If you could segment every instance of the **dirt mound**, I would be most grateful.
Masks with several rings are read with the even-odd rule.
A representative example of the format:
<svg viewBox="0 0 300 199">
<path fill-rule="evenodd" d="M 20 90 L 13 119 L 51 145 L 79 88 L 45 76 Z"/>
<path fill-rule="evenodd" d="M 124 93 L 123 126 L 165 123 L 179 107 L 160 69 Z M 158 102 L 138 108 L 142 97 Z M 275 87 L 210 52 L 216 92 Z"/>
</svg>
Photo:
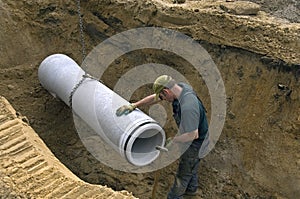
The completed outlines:
<svg viewBox="0 0 300 199">
<path fill-rule="evenodd" d="M 65 166 L 61 164 L 49 150 L 43 142 L 33 130 L 32 128 L 25 123 L 27 121 L 26 117 L 17 117 L 15 110 L 11 106 L 5 98 L 0 97 L 0 105 L 1 109 L 0 116 L 0 159 L 1 163 L 0 167 L 1 181 L 2 187 L 0 191 L 1 197 L 8 198 L 16 197 L 27 198 L 106 198 L 135 198 L 126 191 L 116 192 L 109 188 L 99 185 L 92 185 L 84 182 L 68 170 Z"/>
</svg>

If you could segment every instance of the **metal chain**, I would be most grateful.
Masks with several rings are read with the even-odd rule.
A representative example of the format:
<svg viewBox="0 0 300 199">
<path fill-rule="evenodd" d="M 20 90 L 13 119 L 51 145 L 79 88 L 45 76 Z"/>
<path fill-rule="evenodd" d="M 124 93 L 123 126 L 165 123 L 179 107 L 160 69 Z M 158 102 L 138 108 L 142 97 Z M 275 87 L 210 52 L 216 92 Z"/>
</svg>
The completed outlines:
<svg viewBox="0 0 300 199">
<path fill-rule="evenodd" d="M 70 94 L 69 99 L 69 106 L 72 110 L 72 102 L 73 96 L 75 92 L 83 82 L 86 78 L 85 76 L 82 76 L 81 80 L 75 85 Z"/>
<path fill-rule="evenodd" d="M 77 8 L 79 20 L 80 34 L 80 39 L 82 47 L 82 64 L 86 64 L 84 62 L 84 60 L 86 56 L 86 47 L 84 37 L 84 29 L 82 17 L 81 12 L 80 0 L 77 0 Z M 79 82 L 75 85 L 70 94 L 69 99 L 69 105 L 72 110 L 72 102 L 73 96 L 76 91 L 79 87 L 84 81 L 87 78 L 91 79 L 102 82 L 101 81 L 94 77 L 90 75 L 85 72 L 82 76 L 82 77 Z"/>
<path fill-rule="evenodd" d="M 79 21 L 80 35 L 80 39 L 82 47 L 82 63 L 84 63 L 84 60 L 86 56 L 86 50 L 84 36 L 84 30 L 82 17 L 81 12 L 80 0 L 77 0 L 77 9 Z M 73 96 L 75 92 L 87 77 L 92 78 L 85 73 L 82 77 L 80 81 L 75 85 L 70 94 L 69 99 L 69 105 L 72 110 L 72 102 Z"/>
<path fill-rule="evenodd" d="M 82 47 L 82 64 L 86 56 L 86 47 L 84 37 L 84 30 L 83 21 L 82 17 L 81 10 L 80 0 L 77 0 L 77 8 L 79 20 L 80 34 L 80 39 Z"/>
</svg>

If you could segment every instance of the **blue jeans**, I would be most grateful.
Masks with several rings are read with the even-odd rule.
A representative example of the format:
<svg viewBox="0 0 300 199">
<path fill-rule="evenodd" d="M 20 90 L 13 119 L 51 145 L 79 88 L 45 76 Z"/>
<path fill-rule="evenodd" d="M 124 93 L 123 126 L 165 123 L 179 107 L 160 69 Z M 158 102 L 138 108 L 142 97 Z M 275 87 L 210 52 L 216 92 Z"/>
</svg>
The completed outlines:
<svg viewBox="0 0 300 199">
<path fill-rule="evenodd" d="M 170 199 L 179 199 L 183 198 L 184 193 L 187 192 L 196 192 L 198 187 L 198 174 L 197 174 L 199 166 L 200 160 L 198 156 L 199 151 L 200 150 L 193 147 L 189 147 L 184 153 L 181 157 L 179 164 L 179 166 L 176 174 L 174 183 L 169 193 L 167 198 Z"/>
</svg>

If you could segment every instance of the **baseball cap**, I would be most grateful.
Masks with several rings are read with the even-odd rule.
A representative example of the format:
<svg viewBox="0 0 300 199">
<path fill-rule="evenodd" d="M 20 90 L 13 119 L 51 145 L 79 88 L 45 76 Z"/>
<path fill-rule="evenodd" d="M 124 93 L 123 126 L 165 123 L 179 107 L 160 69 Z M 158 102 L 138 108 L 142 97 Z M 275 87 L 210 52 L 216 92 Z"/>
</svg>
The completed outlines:
<svg viewBox="0 0 300 199">
<path fill-rule="evenodd" d="M 160 93 L 166 86 L 168 89 L 168 84 L 174 79 L 170 76 L 166 75 L 162 75 L 158 77 L 155 81 L 153 85 L 153 90 L 156 95 L 156 99 L 158 99 Z"/>
</svg>

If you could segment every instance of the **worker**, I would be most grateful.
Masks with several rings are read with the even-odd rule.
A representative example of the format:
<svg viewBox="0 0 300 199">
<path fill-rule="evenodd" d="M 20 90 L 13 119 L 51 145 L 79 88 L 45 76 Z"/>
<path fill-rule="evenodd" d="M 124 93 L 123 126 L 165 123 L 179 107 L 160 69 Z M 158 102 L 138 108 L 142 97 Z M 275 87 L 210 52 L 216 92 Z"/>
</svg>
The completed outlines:
<svg viewBox="0 0 300 199">
<path fill-rule="evenodd" d="M 136 108 L 145 105 L 149 105 L 155 103 L 158 99 L 167 101 L 172 103 L 173 111 L 173 115 L 179 130 L 179 134 L 174 137 L 171 142 L 173 144 L 186 145 L 185 150 L 180 157 L 179 166 L 175 178 L 174 184 L 168 194 L 168 199 L 176 199 L 181 198 L 185 195 L 196 195 L 198 186 L 198 170 L 200 161 L 199 152 L 201 146 L 208 132 L 208 125 L 206 115 L 206 111 L 201 101 L 197 96 L 190 85 L 183 83 L 177 83 L 171 76 L 165 75 L 161 75 L 154 81 L 153 88 L 154 94 L 148 96 L 134 103 L 128 105 L 124 105 L 118 108 L 116 112 L 117 116 L 126 115 L 133 111 Z"/>
</svg>

